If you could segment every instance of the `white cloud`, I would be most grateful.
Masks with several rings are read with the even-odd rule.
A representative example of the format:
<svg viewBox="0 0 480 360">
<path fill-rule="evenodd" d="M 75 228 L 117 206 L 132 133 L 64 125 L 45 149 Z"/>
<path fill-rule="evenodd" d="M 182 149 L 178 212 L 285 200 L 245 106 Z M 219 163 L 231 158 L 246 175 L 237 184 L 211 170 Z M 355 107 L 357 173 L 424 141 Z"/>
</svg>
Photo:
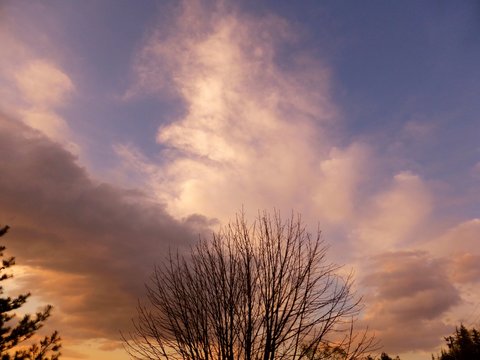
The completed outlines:
<svg viewBox="0 0 480 360">
<path fill-rule="evenodd" d="M 291 55 L 287 65 L 279 66 L 277 53 L 280 42 L 287 43 L 295 40 L 294 30 L 276 16 L 252 17 L 227 10 L 220 6 L 206 15 L 197 3 L 185 2 L 182 12 L 168 36 L 158 29 L 152 31 L 137 59 L 135 68 L 137 79 L 128 94 L 164 93 L 166 85 L 171 85 L 185 102 L 186 113 L 182 118 L 160 127 L 156 140 L 167 149 L 162 155 L 163 161 L 152 182 L 158 196 L 167 203 L 171 212 L 181 217 L 195 211 L 224 219 L 242 205 L 254 212 L 258 209 L 275 207 L 288 212 L 293 208 L 304 213 L 306 218 L 329 223 L 337 223 L 351 215 L 356 204 L 357 186 L 368 174 L 367 158 L 371 156 L 369 146 L 360 142 L 338 146 L 333 128 L 340 118 L 330 95 L 330 70 L 320 61 L 311 59 L 304 54 Z M 149 169 L 151 164 L 143 163 Z"/>
<path fill-rule="evenodd" d="M 68 96 L 74 91 L 74 86 L 70 78 L 57 66 L 50 61 L 37 59 L 35 60 L 28 60 L 13 73 L 15 84 L 18 90 L 17 96 L 18 98 L 13 106 L 17 108 L 17 113 L 22 121 L 29 126 L 40 131 L 52 139 L 61 143 L 71 151 L 77 154 L 80 152 L 80 148 L 74 141 L 69 127 L 66 121 L 57 114 L 57 109 L 67 104 Z"/>
<path fill-rule="evenodd" d="M 374 196 L 369 206 L 367 206 L 364 215 L 359 217 L 359 224 L 353 235 L 360 239 L 359 248 L 364 251 L 378 253 L 394 249 L 404 244 L 414 236 L 418 239 L 421 228 L 426 224 L 432 208 L 432 195 L 423 180 L 417 175 L 407 172 L 403 172 L 394 176 L 390 187 Z"/>
<path fill-rule="evenodd" d="M 320 210 L 321 218 L 336 223 L 344 223 L 351 220 L 355 216 L 354 211 L 358 210 L 356 201 L 360 187 L 367 176 L 370 166 L 368 162 L 371 151 L 368 146 L 364 144 L 355 143 L 345 149 L 332 148 L 327 158 L 321 161 L 320 166 L 320 172 L 312 199 L 314 201 L 316 209 Z"/>
<path fill-rule="evenodd" d="M 432 251 L 436 253 L 456 255 L 460 255 L 471 252 L 480 253 L 478 246 L 480 238 L 480 218 L 475 218 L 460 223 L 447 230 L 444 234 L 431 240 L 426 246 L 432 248 Z"/>
<path fill-rule="evenodd" d="M 79 145 L 68 139 L 71 138 L 71 131 L 66 121 L 54 112 L 37 109 L 30 109 L 28 110 L 19 110 L 19 116 L 23 123 L 39 131 L 51 139 L 61 143 L 66 149 L 75 154 L 79 154 L 81 151 Z"/>
<path fill-rule="evenodd" d="M 60 106 L 65 101 L 66 97 L 74 88 L 73 84 L 69 77 L 55 65 L 45 60 L 34 60 L 28 62 L 15 72 L 14 77 L 21 94 L 28 103 L 35 108 L 40 108 L 47 109 Z"/>
<path fill-rule="evenodd" d="M 0 27 L 0 39 L 5 55 L 0 60 L 0 110 L 20 120 L 27 125 L 41 132 L 64 146 L 76 154 L 80 154 L 80 147 L 76 143 L 67 121 L 58 114 L 59 109 L 66 106 L 75 90 L 74 84 L 70 77 L 53 58 L 41 54 L 28 46 L 16 35 L 15 26 L 8 22 Z"/>
</svg>

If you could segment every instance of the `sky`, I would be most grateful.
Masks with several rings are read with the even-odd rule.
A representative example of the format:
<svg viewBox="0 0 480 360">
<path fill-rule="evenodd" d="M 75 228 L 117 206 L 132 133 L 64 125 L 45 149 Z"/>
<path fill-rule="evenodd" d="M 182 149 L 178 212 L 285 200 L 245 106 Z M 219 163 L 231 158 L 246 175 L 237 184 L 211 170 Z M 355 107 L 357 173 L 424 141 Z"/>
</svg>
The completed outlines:
<svg viewBox="0 0 480 360">
<path fill-rule="evenodd" d="M 188 250 L 200 236 L 206 236 L 243 210 L 251 220 L 261 210 L 278 211 L 285 217 L 298 212 L 311 232 L 319 226 L 329 247 L 330 260 L 355 271 L 355 288 L 365 304 L 358 324 L 373 330 L 387 352 L 407 360 L 428 359 L 461 321 L 468 326 L 480 326 L 480 97 L 480 4 L 475 1 L 249 1 L 125 1 L 2 0 L 0 4 L 0 222 L 13 228 L 4 240 L 10 254 L 17 257 L 16 278 L 6 285 L 12 291 L 31 291 L 30 311 L 49 302 L 55 309 L 44 330 L 58 329 L 63 339 L 63 359 L 128 359 L 120 340 L 120 331 L 127 331 L 154 265 L 173 249 Z"/>
</svg>

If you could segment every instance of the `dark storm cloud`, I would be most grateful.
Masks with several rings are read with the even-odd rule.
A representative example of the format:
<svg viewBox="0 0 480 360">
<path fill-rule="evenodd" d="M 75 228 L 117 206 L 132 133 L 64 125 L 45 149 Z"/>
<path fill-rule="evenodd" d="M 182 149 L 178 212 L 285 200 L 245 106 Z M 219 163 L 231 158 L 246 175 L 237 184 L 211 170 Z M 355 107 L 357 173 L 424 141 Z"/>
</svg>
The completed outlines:
<svg viewBox="0 0 480 360">
<path fill-rule="evenodd" d="M 28 289 L 53 303 L 59 316 L 54 322 L 61 326 L 60 330 L 79 337 L 118 338 L 118 331 L 126 326 L 133 315 L 137 297 L 143 294 L 143 285 L 154 263 L 161 261 L 170 249 L 188 246 L 199 235 L 195 233 L 206 227 L 203 217 L 197 216 L 184 222 L 177 221 L 167 214 L 163 207 L 149 201 L 140 191 L 123 189 L 92 180 L 84 169 L 78 165 L 75 156 L 37 132 L 11 119 L 0 117 L 0 223 L 9 223 L 13 231 L 4 239 L 9 253 L 17 257 L 17 263 L 30 266 L 32 273 L 26 279 Z"/>
</svg>

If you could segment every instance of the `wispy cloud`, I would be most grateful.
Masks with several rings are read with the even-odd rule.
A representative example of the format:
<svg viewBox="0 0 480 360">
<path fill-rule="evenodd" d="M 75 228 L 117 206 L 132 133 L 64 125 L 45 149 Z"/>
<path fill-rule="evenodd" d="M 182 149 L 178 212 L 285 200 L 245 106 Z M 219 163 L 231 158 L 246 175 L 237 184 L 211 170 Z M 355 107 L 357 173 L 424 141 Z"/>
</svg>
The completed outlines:
<svg viewBox="0 0 480 360">
<path fill-rule="evenodd" d="M 74 89 L 73 83 L 67 75 L 52 64 L 44 60 L 35 60 L 26 64 L 13 74 L 17 85 L 26 102 L 37 108 L 48 108 L 61 105 L 65 99 L 66 95 Z"/>
<path fill-rule="evenodd" d="M 67 104 L 75 90 L 75 85 L 71 79 L 52 56 L 46 55 L 47 51 L 41 52 L 30 47 L 16 34 L 18 29 L 8 17 L 0 26 L 0 38 L 5 55 L 0 61 L 0 82 L 2 86 L 0 102 L 0 109 L 3 113 L 7 113 L 22 121 L 29 126 L 40 131 L 52 139 L 64 145 L 77 154 L 81 151 L 75 139 L 66 120 L 59 115 L 58 111 Z"/>
<path fill-rule="evenodd" d="M 64 105 L 68 96 L 74 91 L 74 86 L 70 78 L 54 64 L 46 60 L 36 59 L 25 63 L 16 70 L 13 74 L 15 84 L 18 90 L 19 99 L 19 113 L 22 120 L 28 125 L 41 131 L 52 139 L 65 143 L 66 139 L 72 137 L 67 122 L 54 111 Z M 73 143 L 69 143 L 72 149 L 75 147 Z"/>
<path fill-rule="evenodd" d="M 365 165 L 370 149 L 363 143 L 353 143 L 345 147 L 335 144 L 335 124 L 340 118 L 330 94 L 330 72 L 328 67 L 304 54 L 290 54 L 287 65 L 280 63 L 280 47 L 295 41 L 295 31 L 282 19 L 274 16 L 256 17 L 239 13 L 221 3 L 208 13 L 197 2 L 184 2 L 173 29 L 166 33 L 160 29 L 154 29 L 137 58 L 135 69 L 137 78 L 131 90 L 162 94 L 165 84 L 172 86 L 185 103 L 186 112 L 183 117 L 160 127 L 156 140 L 166 149 L 163 154 L 165 161 L 161 166 L 163 180 L 156 190 L 159 197 L 165 200 L 173 213 L 182 215 L 199 211 L 221 218 L 232 213 L 232 207 L 243 205 L 250 209 L 277 207 L 286 210 L 309 206 L 312 213 L 320 212 L 327 221 L 336 222 L 341 218 L 349 216 L 355 203 L 355 189 L 362 177 L 360 168 Z"/>
</svg>

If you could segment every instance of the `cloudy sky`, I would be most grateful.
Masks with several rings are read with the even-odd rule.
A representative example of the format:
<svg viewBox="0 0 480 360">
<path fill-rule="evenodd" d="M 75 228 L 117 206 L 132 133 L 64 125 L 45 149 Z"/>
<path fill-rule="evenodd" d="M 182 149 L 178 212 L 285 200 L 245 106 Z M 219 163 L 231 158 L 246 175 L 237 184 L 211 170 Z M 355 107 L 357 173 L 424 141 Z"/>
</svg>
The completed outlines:
<svg viewBox="0 0 480 360">
<path fill-rule="evenodd" d="M 250 1 L 60 1 L 0 1 L 0 224 L 9 223 L 13 230 L 4 238 L 10 254 L 17 256 L 17 277 L 9 289 L 33 291 L 29 309 L 49 302 L 55 307 L 48 329 L 58 328 L 64 340 L 63 359 L 128 359 L 119 342 L 119 331 L 127 329 L 151 269 L 171 248 L 188 248 L 201 233 L 206 233 L 231 219 L 242 207 L 251 218 L 261 209 L 300 212 L 308 227 L 315 230 L 319 224 L 330 247 L 330 259 L 355 270 L 357 291 L 365 297 L 361 323 L 374 330 L 387 352 L 408 360 L 429 359 L 456 324 L 480 325 L 480 66 L 480 7 L 476 1 Z"/>
</svg>

